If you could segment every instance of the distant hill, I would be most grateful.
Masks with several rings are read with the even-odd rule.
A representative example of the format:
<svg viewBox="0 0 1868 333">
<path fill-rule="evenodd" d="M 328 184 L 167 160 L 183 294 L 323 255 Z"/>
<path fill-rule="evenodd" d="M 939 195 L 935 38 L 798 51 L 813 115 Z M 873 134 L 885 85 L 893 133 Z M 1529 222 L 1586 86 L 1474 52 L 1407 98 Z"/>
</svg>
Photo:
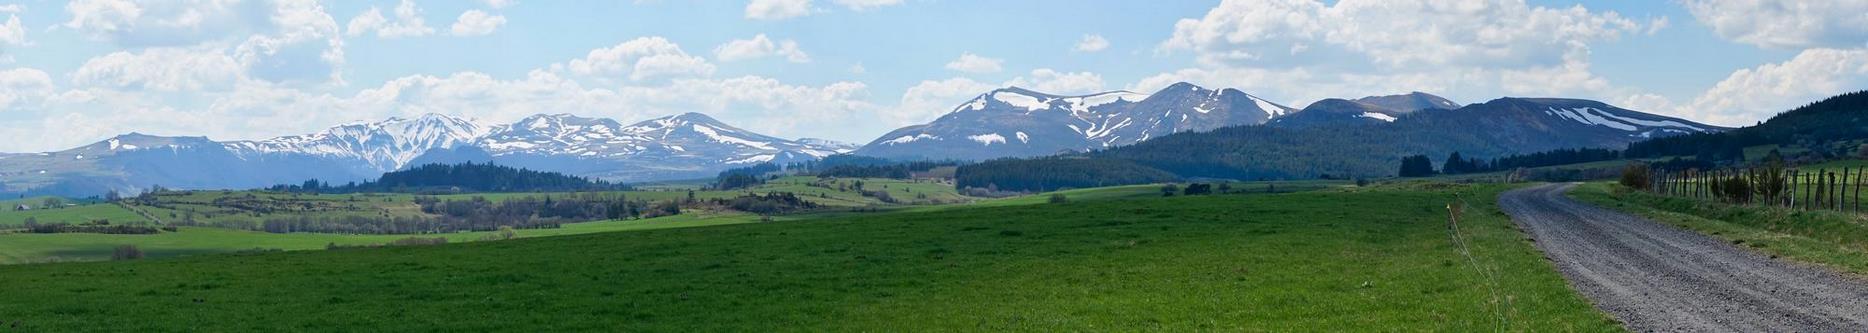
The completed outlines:
<svg viewBox="0 0 1868 333">
<path fill-rule="evenodd" d="M 1372 105 L 1400 113 L 1410 113 L 1416 111 L 1428 109 L 1456 109 L 1463 105 L 1442 97 L 1421 92 L 1413 92 L 1408 94 L 1381 96 L 1372 96 L 1360 98 L 1353 101 Z"/>
<path fill-rule="evenodd" d="M 1287 117 L 1293 121 L 1254 126 L 1234 126 L 1207 132 L 1187 132 L 1148 140 L 1137 144 L 1076 155 L 1080 158 L 1124 160 L 1182 177 L 1241 179 L 1305 179 L 1321 177 L 1375 177 L 1395 175 L 1400 157 L 1421 154 L 1441 157 L 1457 151 L 1469 157 L 1487 158 L 1565 148 L 1616 148 L 1648 138 L 1723 131 L 1727 129 L 1684 120 L 1638 112 L 1588 100 L 1535 98 L 1504 98 L 1454 109 L 1427 109 L 1399 116 L 1391 122 L 1366 114 L 1385 112 L 1368 104 L 1343 100 L 1327 101 Z M 1028 174 L 1013 160 L 990 169 Z M 1033 161 L 1025 169 L 1042 168 L 1047 162 Z M 961 179 L 992 178 L 988 176 L 960 174 Z"/>
<path fill-rule="evenodd" d="M 1744 147 L 1764 145 L 1786 145 L 1793 144 L 1808 147 L 1818 154 L 1834 156 L 1852 155 L 1859 146 L 1852 144 L 1857 140 L 1868 139 L 1868 91 L 1860 91 L 1832 97 L 1781 113 L 1757 125 L 1723 132 L 1658 138 L 1630 144 L 1624 152 L 1627 157 L 1697 156 L 1715 160 L 1728 160 L 1741 157 Z"/>
</svg>

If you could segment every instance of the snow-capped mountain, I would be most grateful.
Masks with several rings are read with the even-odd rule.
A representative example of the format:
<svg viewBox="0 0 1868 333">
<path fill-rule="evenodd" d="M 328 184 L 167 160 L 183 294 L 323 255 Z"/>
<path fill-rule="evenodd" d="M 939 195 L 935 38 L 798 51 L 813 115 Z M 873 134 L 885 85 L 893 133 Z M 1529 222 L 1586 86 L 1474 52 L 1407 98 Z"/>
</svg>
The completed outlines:
<svg viewBox="0 0 1868 333">
<path fill-rule="evenodd" d="M 775 138 L 730 126 L 703 114 L 689 113 L 644 121 L 626 126 L 611 119 L 582 117 L 566 114 L 535 115 L 510 124 L 494 125 L 437 114 L 340 125 L 315 133 L 252 141 L 215 142 L 202 137 L 165 137 L 131 133 L 65 151 L 0 156 L 0 193 L 37 193 L 82 196 L 99 194 L 109 190 L 134 191 L 158 185 L 173 188 L 251 188 L 316 179 L 332 182 L 369 180 L 387 171 L 428 163 L 487 162 L 622 181 L 638 181 L 703 178 L 727 168 L 767 162 L 784 163 L 811 160 L 849 150 L 849 146 Z"/>
<path fill-rule="evenodd" d="M 832 150 L 838 153 L 848 153 L 859 149 L 862 145 L 858 144 L 827 139 L 811 138 L 801 138 L 795 141 L 799 143 Z"/>
<path fill-rule="evenodd" d="M 459 145 L 469 144 L 491 132 L 492 126 L 471 120 L 430 113 L 413 119 L 393 118 L 373 123 L 358 122 L 337 126 L 312 134 L 279 137 L 260 141 L 239 141 L 225 143 L 228 148 L 243 156 L 254 156 L 268 154 L 301 154 L 341 159 L 358 159 L 377 170 L 388 171 L 403 167 L 412 160 L 431 150 L 452 148 Z"/>
<path fill-rule="evenodd" d="M 1442 97 L 1421 92 L 1413 92 L 1408 94 L 1380 96 L 1369 96 L 1353 100 L 1355 101 L 1372 105 L 1399 113 L 1408 113 L 1420 110 L 1431 109 L 1456 109 L 1463 105 Z"/>
<path fill-rule="evenodd" d="M 1015 87 L 999 89 L 979 95 L 930 123 L 905 127 L 888 133 L 857 150 L 855 154 L 882 157 L 980 160 L 1001 157 L 1048 155 L 1064 151 L 1081 151 L 1129 144 L 1181 131 L 1203 131 L 1225 126 L 1259 124 L 1297 110 L 1233 89 L 1212 90 L 1186 83 L 1177 83 L 1150 95 L 1119 91 L 1076 96 L 1053 95 Z"/>
<path fill-rule="evenodd" d="M 1592 100 L 1549 98 L 1500 98 L 1487 102 L 1467 105 L 1456 109 L 1427 109 L 1405 114 L 1392 121 L 1356 130 L 1410 133 L 1402 136 L 1413 138 L 1445 138 L 1440 142 L 1433 142 L 1427 146 L 1450 151 L 1462 151 L 1474 156 L 1535 152 L 1555 149 L 1583 147 L 1621 149 L 1630 143 L 1656 137 L 1724 131 L 1729 129 L 1675 118 L 1629 110 Z M 1305 127 L 1274 122 L 1271 126 Z M 1337 125 L 1311 125 L 1316 126 L 1346 126 L 1339 117 Z M 1454 143 L 1455 139 L 1465 139 L 1466 143 Z"/>
<path fill-rule="evenodd" d="M 1408 113 L 1363 102 L 1331 98 L 1315 102 L 1300 111 L 1272 120 L 1268 126 L 1302 127 L 1313 126 L 1359 124 L 1380 124 L 1393 122 Z"/>
<path fill-rule="evenodd" d="M 487 160 L 502 164 L 628 181 L 707 177 L 724 168 L 769 162 L 781 164 L 815 159 L 838 153 L 838 148 L 817 145 L 767 136 L 731 126 L 700 113 L 687 113 L 625 125 L 609 119 L 580 117 L 566 114 L 537 115 L 495 128 L 491 134 L 477 140 L 473 147 L 481 150 Z M 452 162 L 445 159 L 425 162 Z"/>
</svg>

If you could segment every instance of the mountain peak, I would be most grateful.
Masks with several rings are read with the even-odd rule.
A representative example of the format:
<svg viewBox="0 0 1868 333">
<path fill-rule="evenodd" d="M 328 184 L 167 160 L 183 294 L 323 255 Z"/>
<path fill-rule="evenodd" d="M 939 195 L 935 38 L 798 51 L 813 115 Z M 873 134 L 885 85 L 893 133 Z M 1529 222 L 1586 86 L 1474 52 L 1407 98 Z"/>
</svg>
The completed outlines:
<svg viewBox="0 0 1868 333">
<path fill-rule="evenodd" d="M 1371 96 L 1355 99 L 1354 101 L 1368 104 L 1396 112 L 1405 113 L 1428 109 L 1454 109 L 1460 107 L 1460 104 L 1445 98 L 1427 93 L 1416 91 L 1407 94 L 1379 96 Z"/>
<path fill-rule="evenodd" d="M 665 119 L 669 119 L 687 122 L 713 125 L 722 124 L 720 121 L 706 114 L 695 112 L 688 112 L 677 115 L 665 117 Z"/>
</svg>

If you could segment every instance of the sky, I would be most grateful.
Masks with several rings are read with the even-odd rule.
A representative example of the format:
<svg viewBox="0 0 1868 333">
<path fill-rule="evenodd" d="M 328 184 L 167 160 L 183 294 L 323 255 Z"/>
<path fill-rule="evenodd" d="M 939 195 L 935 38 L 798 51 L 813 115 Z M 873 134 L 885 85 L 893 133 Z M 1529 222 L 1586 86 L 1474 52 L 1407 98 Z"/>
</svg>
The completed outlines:
<svg viewBox="0 0 1868 333">
<path fill-rule="evenodd" d="M 537 114 L 567 113 L 630 122 L 686 112 L 704 112 L 732 125 L 784 138 L 812 137 L 863 143 L 900 126 L 929 122 L 982 92 L 1011 85 L 1064 96 L 1119 89 L 1148 93 L 1182 80 L 1211 88 L 1232 88 L 1300 109 L 1316 100 L 1425 91 L 1470 104 L 1507 96 L 1588 98 L 1635 110 L 1730 126 L 1750 125 L 1788 109 L 1839 93 L 1868 89 L 1868 0 L 1790 1 L 1760 0 L 1584 1 L 1500 0 L 959 1 L 955 0 L 544 1 L 534 0 L 419 1 L 199 0 L 152 1 L 98 0 L 69 1 L 0 0 L 0 152 L 58 151 L 127 133 L 247 140 L 312 133 L 337 124 L 437 113 L 501 124 Z"/>
</svg>

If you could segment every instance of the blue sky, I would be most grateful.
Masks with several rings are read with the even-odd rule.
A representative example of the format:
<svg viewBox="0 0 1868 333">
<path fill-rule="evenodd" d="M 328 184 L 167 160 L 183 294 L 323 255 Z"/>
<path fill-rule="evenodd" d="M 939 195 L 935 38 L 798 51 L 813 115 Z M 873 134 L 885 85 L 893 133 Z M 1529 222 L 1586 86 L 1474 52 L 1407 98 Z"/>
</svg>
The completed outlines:
<svg viewBox="0 0 1868 333">
<path fill-rule="evenodd" d="M 1371 0 L 1107 1 L 795 0 L 707 1 L 406 1 L 208 0 L 145 2 L 118 0 L 46 1 L 0 2 L 0 124 L 0 152 L 62 150 L 131 131 L 162 135 L 203 135 L 223 141 L 311 133 L 335 124 L 433 112 L 504 123 L 537 113 L 567 113 L 632 121 L 689 111 L 705 112 L 732 124 L 772 135 L 866 142 L 895 127 L 929 121 L 979 93 L 1011 84 L 1062 95 L 1121 89 L 1148 92 L 1181 80 L 1215 88 L 1230 87 L 1298 108 L 1318 99 L 1425 91 L 1470 104 L 1504 96 L 1578 97 L 1721 125 L 1744 125 L 1824 96 L 1868 88 L 1868 9 L 1868 0 L 1801 2 L 1718 0 L 1647 1 Z"/>
</svg>

